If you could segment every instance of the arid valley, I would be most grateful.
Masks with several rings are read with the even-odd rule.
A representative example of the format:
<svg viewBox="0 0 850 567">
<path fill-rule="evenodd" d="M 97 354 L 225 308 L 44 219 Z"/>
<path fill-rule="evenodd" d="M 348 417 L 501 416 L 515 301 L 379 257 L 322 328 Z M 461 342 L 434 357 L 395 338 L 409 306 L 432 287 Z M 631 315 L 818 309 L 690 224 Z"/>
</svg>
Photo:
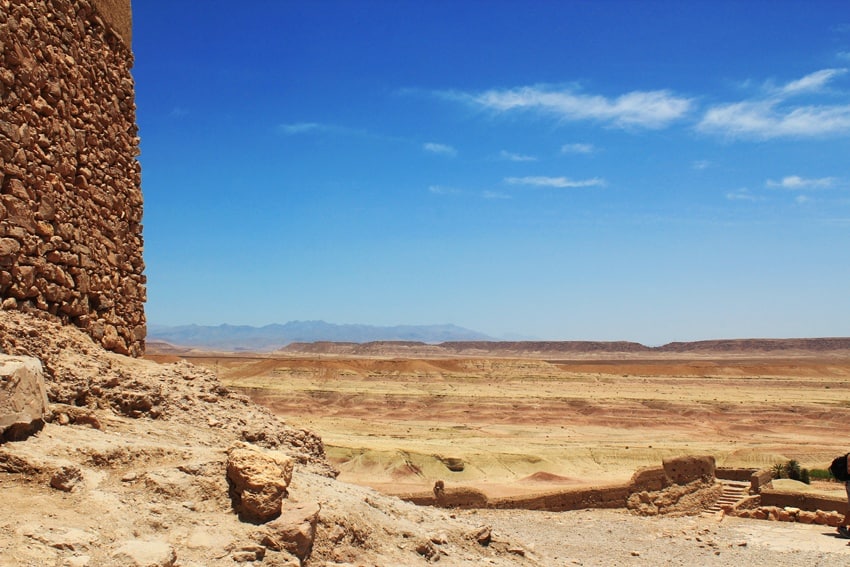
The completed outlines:
<svg viewBox="0 0 850 567">
<path fill-rule="evenodd" d="M 153 358 L 163 360 L 183 358 L 216 371 L 227 385 L 245 393 L 297 427 L 313 430 L 322 436 L 329 458 L 341 472 L 340 479 L 394 494 L 429 490 L 437 480 L 475 487 L 494 497 L 624 481 L 639 467 L 657 465 L 663 458 L 689 454 L 713 454 L 719 466 L 764 468 L 793 459 L 810 468 L 825 468 L 833 456 L 848 449 L 842 431 L 850 420 L 850 358 L 844 342 L 828 344 L 826 340 L 817 343 L 733 341 L 685 345 L 679 352 L 629 349 L 618 343 L 530 347 L 508 352 L 490 347 L 447 350 L 400 343 L 374 343 L 370 347 L 303 345 L 266 355 L 178 352 L 152 344 Z"/>
</svg>

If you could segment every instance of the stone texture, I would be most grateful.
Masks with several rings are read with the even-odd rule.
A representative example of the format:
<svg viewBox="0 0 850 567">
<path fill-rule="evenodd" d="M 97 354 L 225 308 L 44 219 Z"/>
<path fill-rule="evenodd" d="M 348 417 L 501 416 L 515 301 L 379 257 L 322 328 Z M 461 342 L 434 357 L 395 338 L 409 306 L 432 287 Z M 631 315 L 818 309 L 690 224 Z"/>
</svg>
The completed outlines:
<svg viewBox="0 0 850 567">
<path fill-rule="evenodd" d="M 129 40 L 131 23 L 129 0 L 16 0 L 0 11 L 0 298 L 4 309 L 18 309 L 81 327 L 105 347 L 116 352 L 138 356 L 144 353 L 146 284 L 142 251 L 142 197 L 133 80 L 130 71 L 133 61 Z"/>
<path fill-rule="evenodd" d="M 22 530 L 24 535 L 34 540 L 56 549 L 77 552 L 88 549 L 94 543 L 98 540 L 98 536 L 94 534 L 78 528 L 67 527 L 59 528 L 49 528 L 41 526 L 24 526 Z"/>
<path fill-rule="evenodd" d="M 77 466 L 64 466 L 53 474 L 50 481 L 50 485 L 52 488 L 66 492 L 70 492 L 83 481 L 82 471 Z"/>
<path fill-rule="evenodd" d="M 316 529 L 321 508 L 318 503 L 309 503 L 291 506 L 284 509 L 278 518 L 267 523 L 260 535 L 260 540 L 263 545 L 275 551 L 285 550 L 303 561 L 308 557 L 312 549 L 316 534 Z"/>
<path fill-rule="evenodd" d="M 0 434 L 15 433 L 16 430 L 25 431 L 35 429 L 41 425 L 48 409 L 48 404 L 41 363 L 38 359 L 27 357 L 16 357 L 0 355 Z"/>
<path fill-rule="evenodd" d="M 227 463 L 227 478 L 230 488 L 230 495 L 235 509 L 243 521 L 255 523 L 264 523 L 280 515 L 282 506 L 282 501 L 287 495 L 287 489 L 292 477 L 294 462 L 291 457 L 275 451 L 265 451 L 242 442 L 229 449 Z"/>
<path fill-rule="evenodd" d="M 166 542 L 162 540 L 127 540 L 120 544 L 112 556 L 114 560 L 128 567 L 174 567 L 176 559 L 176 554 L 173 548 Z"/>
</svg>

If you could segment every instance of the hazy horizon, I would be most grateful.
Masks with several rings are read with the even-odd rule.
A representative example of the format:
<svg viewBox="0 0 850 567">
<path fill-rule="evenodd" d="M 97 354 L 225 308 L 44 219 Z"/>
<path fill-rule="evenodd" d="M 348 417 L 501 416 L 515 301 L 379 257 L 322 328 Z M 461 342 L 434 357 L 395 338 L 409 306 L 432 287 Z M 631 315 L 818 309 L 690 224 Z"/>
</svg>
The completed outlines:
<svg viewBox="0 0 850 567">
<path fill-rule="evenodd" d="M 321 320 L 373 325 L 428 324 L 446 321 L 496 337 L 511 334 L 560 340 L 631 340 L 645 344 L 737 337 L 838 337 L 850 335 L 850 18 L 845 2 L 551 2 L 260 2 L 236 9 L 228 2 L 147 1 L 133 3 L 136 88 L 142 155 L 149 321 L 264 325 L 272 321 Z"/>
</svg>

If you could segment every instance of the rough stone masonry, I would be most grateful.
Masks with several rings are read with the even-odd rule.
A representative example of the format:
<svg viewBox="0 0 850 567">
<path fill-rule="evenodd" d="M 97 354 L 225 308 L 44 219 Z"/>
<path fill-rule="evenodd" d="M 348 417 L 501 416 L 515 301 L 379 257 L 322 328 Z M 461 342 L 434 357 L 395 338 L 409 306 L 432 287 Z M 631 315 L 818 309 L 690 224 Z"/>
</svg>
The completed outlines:
<svg viewBox="0 0 850 567">
<path fill-rule="evenodd" d="M 0 219 L 0 296 L 3 308 L 35 313 L 80 327 L 109 350 L 135 356 L 144 354 L 146 281 L 143 261 L 141 180 L 133 82 L 130 72 L 132 65 L 130 0 L 0 0 Z"/>
</svg>

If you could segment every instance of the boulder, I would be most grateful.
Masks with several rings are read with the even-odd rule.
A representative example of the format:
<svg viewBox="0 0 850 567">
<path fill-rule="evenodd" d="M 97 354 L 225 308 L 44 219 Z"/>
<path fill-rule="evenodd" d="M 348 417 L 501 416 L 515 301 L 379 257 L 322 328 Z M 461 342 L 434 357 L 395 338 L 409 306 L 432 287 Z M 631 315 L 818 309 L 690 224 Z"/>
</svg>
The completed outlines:
<svg viewBox="0 0 850 567">
<path fill-rule="evenodd" d="M 243 443 L 239 443 L 228 450 L 227 471 L 227 479 L 234 508 L 243 521 L 254 523 L 264 523 L 280 515 L 282 506 L 282 501 L 287 495 L 287 489 L 292 477 L 294 462 L 292 458 L 280 452 L 265 450 Z"/>
<path fill-rule="evenodd" d="M 48 409 L 48 403 L 41 364 L 39 360 L 31 357 L 0 355 L 0 433 L 7 439 L 19 439 L 41 428 Z"/>
<path fill-rule="evenodd" d="M 81 470 L 75 466 L 63 466 L 53 474 L 50 481 L 50 485 L 52 488 L 66 492 L 70 492 L 79 484 L 83 481 L 83 476 Z"/>
<path fill-rule="evenodd" d="M 303 561 L 308 557 L 312 549 L 315 538 L 317 525 L 321 508 L 318 503 L 307 503 L 289 507 L 284 510 L 278 518 L 267 523 L 258 535 L 262 544 L 275 551 L 285 550 Z"/>
</svg>

